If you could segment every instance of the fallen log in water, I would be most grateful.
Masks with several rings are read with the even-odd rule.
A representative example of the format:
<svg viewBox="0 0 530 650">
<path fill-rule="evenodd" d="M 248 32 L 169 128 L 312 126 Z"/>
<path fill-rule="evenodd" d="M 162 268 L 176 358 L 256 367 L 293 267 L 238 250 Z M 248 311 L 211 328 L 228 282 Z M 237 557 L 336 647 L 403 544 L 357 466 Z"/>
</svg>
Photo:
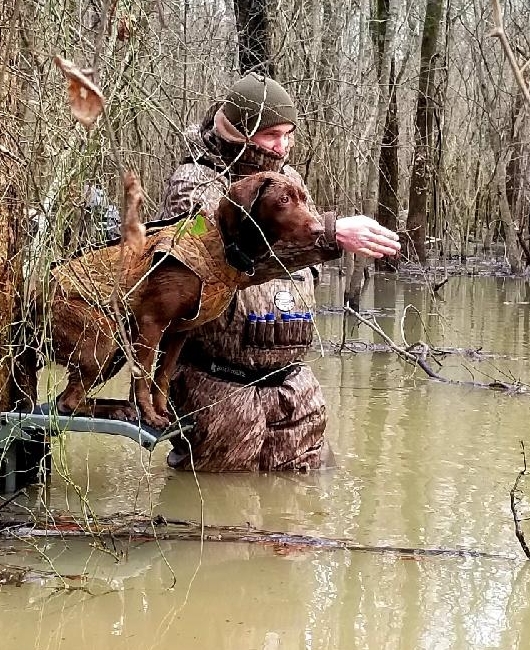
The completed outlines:
<svg viewBox="0 0 530 650">
<path fill-rule="evenodd" d="M 342 550 L 373 553 L 392 554 L 408 558 L 431 557 L 471 557 L 495 559 L 513 560 L 514 556 L 462 548 L 424 548 L 384 545 L 363 545 L 346 538 L 332 538 L 255 529 L 250 526 L 223 526 L 203 525 L 199 522 L 184 520 L 166 519 L 160 515 L 152 519 L 144 516 L 132 514 L 122 514 L 90 520 L 81 520 L 65 514 L 54 515 L 53 520 L 32 522 L 15 517 L 7 521 L 0 521 L 0 537 L 7 539 L 18 539 L 44 537 L 75 538 L 90 537 L 102 540 L 109 539 L 127 539 L 131 541 L 152 540 L 150 539 L 258 544 L 272 547 L 277 554 L 286 554 L 311 550 Z"/>
</svg>

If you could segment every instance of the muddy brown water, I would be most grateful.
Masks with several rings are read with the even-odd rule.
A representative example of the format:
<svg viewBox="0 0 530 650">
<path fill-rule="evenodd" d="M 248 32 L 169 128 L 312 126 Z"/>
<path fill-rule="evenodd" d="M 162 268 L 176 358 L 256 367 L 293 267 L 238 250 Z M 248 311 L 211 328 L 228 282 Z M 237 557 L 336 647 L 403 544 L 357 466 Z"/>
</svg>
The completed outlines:
<svg viewBox="0 0 530 650">
<path fill-rule="evenodd" d="M 68 591 L 57 578 L 35 574 L 21 585 L 0 585 L 1 650 L 59 649 L 92 650 L 142 649 L 229 650 L 470 649 L 527 649 L 530 635 L 530 568 L 515 537 L 508 493 L 522 464 L 520 439 L 530 445 L 528 422 L 530 394 L 511 395 L 496 391 L 433 382 L 391 354 L 382 352 L 319 356 L 316 350 L 308 358 L 322 384 L 329 408 L 328 436 L 336 456 L 337 468 L 313 474 L 216 475 L 175 473 L 165 466 L 165 445 L 150 456 L 126 439 L 76 433 L 54 442 L 55 468 L 46 495 L 30 489 L 25 504 L 34 509 L 44 495 L 50 513 L 67 509 L 80 514 L 89 506 L 98 514 L 151 510 L 167 517 L 198 520 L 203 509 L 206 524 L 250 525 L 263 529 L 353 540 L 363 545 L 476 550 L 504 557 L 433 557 L 211 542 L 137 541 L 119 547 L 127 552 L 120 561 L 84 540 L 43 539 L 1 542 L 2 562 L 70 575 Z M 418 281 L 376 275 L 363 295 L 363 308 L 374 315 L 386 333 L 399 343 L 421 340 L 440 347 L 482 349 L 483 356 L 450 354 L 432 368 L 449 378 L 530 382 L 530 308 L 525 282 L 509 278 L 453 277 L 436 298 Z M 317 317 L 322 340 L 340 342 L 343 330 L 342 315 L 326 309 Z M 335 272 L 329 272 L 317 292 L 321 306 L 339 306 L 342 289 Z M 352 342 L 379 343 L 380 339 L 366 326 L 347 323 L 347 335 Z M 122 391 L 118 381 L 108 391 Z"/>
</svg>

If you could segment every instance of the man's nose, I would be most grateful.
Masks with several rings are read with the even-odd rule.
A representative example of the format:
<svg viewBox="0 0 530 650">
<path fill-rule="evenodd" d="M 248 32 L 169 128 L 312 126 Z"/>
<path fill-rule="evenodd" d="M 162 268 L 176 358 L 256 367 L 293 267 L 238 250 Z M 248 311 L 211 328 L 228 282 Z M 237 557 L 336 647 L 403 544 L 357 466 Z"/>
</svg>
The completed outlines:
<svg viewBox="0 0 530 650">
<path fill-rule="evenodd" d="M 285 155 L 286 152 L 288 147 L 289 141 L 289 140 L 288 136 L 282 136 L 277 139 L 277 140 L 273 148 L 273 149 L 277 154 L 281 155 Z"/>
</svg>

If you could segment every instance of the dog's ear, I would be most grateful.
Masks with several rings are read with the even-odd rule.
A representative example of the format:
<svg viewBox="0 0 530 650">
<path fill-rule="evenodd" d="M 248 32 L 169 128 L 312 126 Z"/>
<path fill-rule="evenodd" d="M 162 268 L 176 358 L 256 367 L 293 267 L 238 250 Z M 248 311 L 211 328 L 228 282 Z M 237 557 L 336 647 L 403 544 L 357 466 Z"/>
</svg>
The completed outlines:
<svg viewBox="0 0 530 650">
<path fill-rule="evenodd" d="M 256 201 L 258 201 L 263 192 L 272 181 L 269 174 L 261 172 L 254 174 L 232 184 L 227 197 L 222 198 L 219 205 L 219 213 L 218 217 L 219 225 L 224 238 L 228 241 L 234 241 L 237 237 L 241 224 L 251 212 Z"/>
<path fill-rule="evenodd" d="M 267 187 L 273 180 L 269 173 L 256 173 L 232 184 L 227 197 L 223 197 L 220 201 L 217 213 L 217 221 L 225 246 L 225 252 L 229 263 L 236 268 L 249 274 L 253 274 L 253 260 L 241 250 L 240 236 L 243 225 L 252 213 L 254 207 Z"/>
<path fill-rule="evenodd" d="M 230 195 L 232 199 L 249 213 L 250 213 L 254 204 L 260 197 L 266 188 L 273 182 L 273 177 L 271 173 L 261 172 L 249 176 L 233 184 L 230 190 Z"/>
</svg>

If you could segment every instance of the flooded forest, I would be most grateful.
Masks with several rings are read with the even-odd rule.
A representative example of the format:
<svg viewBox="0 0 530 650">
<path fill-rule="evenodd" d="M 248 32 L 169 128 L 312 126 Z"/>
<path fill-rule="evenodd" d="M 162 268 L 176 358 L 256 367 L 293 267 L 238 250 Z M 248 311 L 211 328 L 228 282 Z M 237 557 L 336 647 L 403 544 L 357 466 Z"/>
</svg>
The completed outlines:
<svg viewBox="0 0 530 650">
<path fill-rule="evenodd" d="M 530 485 L 527 476 L 530 394 L 530 9 L 527 0 L 233 0 L 4 0 L 0 5 L 0 618 L 3 649 L 66 649 L 307 650 L 455 650 L 480 649 L 525 650 L 529 633 Z M 53 405 L 65 386 L 65 369 L 53 362 L 59 347 L 45 318 L 42 349 L 33 355 L 30 330 L 38 293 L 45 313 L 54 298 L 49 285 L 56 265 L 85 249 L 130 236 L 127 173 L 137 178 L 144 198 L 135 228 L 158 219 L 166 179 L 191 149 L 187 134 L 213 106 L 220 106 L 232 84 L 251 71 L 281 82 L 296 104 L 298 119 L 288 163 L 300 174 L 319 213 L 369 216 L 399 235 L 401 254 L 374 260 L 351 252 L 320 267 L 312 313 L 313 341 L 305 360 L 322 388 L 328 415 L 325 435 L 335 460 L 321 470 L 234 472 L 177 471 L 166 465 L 169 435 L 146 445 L 140 434 L 111 435 L 53 420 L 53 408 L 44 414 L 51 428 L 32 432 L 20 424 L 27 403 Z M 124 343 L 127 366 L 101 388 L 101 399 L 127 399 L 134 350 Z"/>
</svg>

